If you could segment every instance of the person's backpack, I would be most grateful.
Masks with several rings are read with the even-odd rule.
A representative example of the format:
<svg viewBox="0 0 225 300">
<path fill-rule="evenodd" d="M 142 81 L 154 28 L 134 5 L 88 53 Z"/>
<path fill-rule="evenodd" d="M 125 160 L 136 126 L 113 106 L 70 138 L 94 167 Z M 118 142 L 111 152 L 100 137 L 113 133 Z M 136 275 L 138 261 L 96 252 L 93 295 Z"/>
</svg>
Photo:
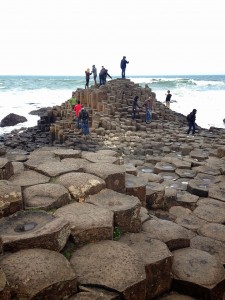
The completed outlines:
<svg viewBox="0 0 225 300">
<path fill-rule="evenodd" d="M 191 113 L 189 113 L 186 117 L 187 121 L 189 121 L 191 117 Z"/>
<path fill-rule="evenodd" d="M 88 114 L 86 110 L 82 110 L 81 113 L 81 119 L 83 120 L 87 120 L 88 118 Z"/>
</svg>

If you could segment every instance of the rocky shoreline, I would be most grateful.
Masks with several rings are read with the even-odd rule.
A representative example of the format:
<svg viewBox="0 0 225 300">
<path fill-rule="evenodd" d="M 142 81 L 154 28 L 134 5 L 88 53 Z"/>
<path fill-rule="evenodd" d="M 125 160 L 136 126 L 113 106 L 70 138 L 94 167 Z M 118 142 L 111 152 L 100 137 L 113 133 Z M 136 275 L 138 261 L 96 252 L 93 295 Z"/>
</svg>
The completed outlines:
<svg viewBox="0 0 225 300">
<path fill-rule="evenodd" d="M 59 107 L 52 107 L 40 120 L 37 126 L 5 135 L 0 148 L 0 193 L 1 213 L 0 228 L 1 244 L 0 271 L 0 299 L 74 299 L 78 300 L 123 299 L 141 300 L 148 299 L 181 300 L 199 299 L 224 300 L 225 286 L 225 131 L 217 128 L 204 129 L 198 127 L 198 133 L 194 136 L 186 134 L 187 127 L 185 116 L 175 113 L 156 100 L 156 96 L 148 87 L 142 88 L 127 80 L 113 80 L 100 89 L 78 90 L 76 95 L 89 108 L 91 133 L 86 141 L 74 127 L 73 115 L 67 101 Z M 150 93 L 155 97 L 152 123 L 148 124 L 144 123 L 144 112 L 140 112 L 136 122 L 131 119 L 131 103 L 133 96 L 138 94 L 142 102 Z"/>
</svg>

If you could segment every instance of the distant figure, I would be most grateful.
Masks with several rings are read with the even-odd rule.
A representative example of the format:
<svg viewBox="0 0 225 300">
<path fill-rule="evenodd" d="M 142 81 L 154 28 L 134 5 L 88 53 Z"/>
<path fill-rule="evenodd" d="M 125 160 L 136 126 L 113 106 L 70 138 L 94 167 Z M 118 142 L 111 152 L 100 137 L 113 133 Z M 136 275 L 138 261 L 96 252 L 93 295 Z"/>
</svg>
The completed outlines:
<svg viewBox="0 0 225 300">
<path fill-rule="evenodd" d="M 133 100 L 132 107 L 132 119 L 135 120 L 136 118 L 136 114 L 137 108 L 141 108 L 140 107 L 138 104 L 138 98 L 140 97 L 136 96 L 135 96 Z"/>
<path fill-rule="evenodd" d="M 121 61 L 120 66 L 122 70 L 122 78 L 125 78 L 125 75 L 126 65 L 130 62 L 126 60 L 126 56 L 123 56 L 123 59 Z"/>
<path fill-rule="evenodd" d="M 112 80 L 112 77 L 108 74 L 108 70 L 103 67 L 105 66 L 102 66 L 102 68 L 99 74 L 100 84 L 100 85 L 104 85 L 106 84 L 106 80 L 107 76 L 111 78 Z"/>
<path fill-rule="evenodd" d="M 195 123 L 197 110 L 195 109 L 193 109 L 191 113 L 188 114 L 187 119 L 189 128 L 188 129 L 187 134 L 189 134 L 192 128 L 192 134 L 195 134 Z"/>
<path fill-rule="evenodd" d="M 166 103 L 166 105 L 169 109 L 170 107 L 170 102 L 172 95 L 170 92 L 170 90 L 168 90 L 166 96 L 166 101 L 165 99 Z"/>
<path fill-rule="evenodd" d="M 86 80 L 85 89 L 89 87 L 89 85 L 90 75 L 93 73 L 90 73 L 90 69 L 88 68 L 85 72 Z"/>
<path fill-rule="evenodd" d="M 97 70 L 95 66 L 95 65 L 92 66 L 92 70 L 94 81 L 96 87 L 97 85 L 97 80 L 96 82 L 97 76 Z"/>
<path fill-rule="evenodd" d="M 149 124 L 151 121 L 151 117 L 153 104 L 153 100 L 152 96 L 149 96 L 148 99 L 146 99 L 143 105 L 144 108 L 145 106 L 146 116 L 146 124 Z"/>
<path fill-rule="evenodd" d="M 81 110 L 80 109 L 79 118 L 83 136 L 86 140 L 86 138 L 89 133 L 89 126 L 88 122 L 89 118 L 89 115 L 87 111 L 83 106 Z"/>
<path fill-rule="evenodd" d="M 74 107 L 77 103 L 77 99 L 75 95 L 75 92 L 72 92 L 72 96 L 69 100 L 70 106 L 71 104 L 71 109 L 74 110 Z"/>
<path fill-rule="evenodd" d="M 79 99 L 78 102 L 75 106 L 74 108 L 76 121 L 76 126 L 79 130 L 81 128 L 80 125 L 79 114 L 82 107 L 82 104 L 81 106 Z"/>
<path fill-rule="evenodd" d="M 103 65 L 102 68 L 100 71 L 99 75 L 100 85 L 103 85 L 104 83 L 104 77 L 105 69 Z"/>
</svg>

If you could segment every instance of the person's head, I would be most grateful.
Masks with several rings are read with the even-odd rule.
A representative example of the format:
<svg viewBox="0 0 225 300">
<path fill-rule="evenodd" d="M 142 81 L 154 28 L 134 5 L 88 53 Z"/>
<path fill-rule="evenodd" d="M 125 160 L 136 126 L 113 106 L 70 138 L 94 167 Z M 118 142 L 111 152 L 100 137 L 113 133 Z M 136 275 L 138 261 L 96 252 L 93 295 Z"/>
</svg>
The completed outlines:
<svg viewBox="0 0 225 300">
<path fill-rule="evenodd" d="M 80 104 L 80 100 L 79 99 L 77 103 Z"/>
<path fill-rule="evenodd" d="M 95 68 L 95 65 L 94 65 L 91 67 Z"/>
<path fill-rule="evenodd" d="M 197 110 L 195 109 L 193 109 L 193 113 L 195 113 L 196 115 Z"/>
<path fill-rule="evenodd" d="M 90 72 L 90 70 L 91 69 L 87 68 L 86 72 Z"/>
<path fill-rule="evenodd" d="M 170 90 L 168 90 L 167 93 L 170 93 Z"/>
<path fill-rule="evenodd" d="M 139 97 L 137 96 L 135 96 L 134 99 L 134 101 L 137 101 Z"/>
<path fill-rule="evenodd" d="M 123 59 L 126 59 L 126 56 L 123 56 Z"/>
</svg>

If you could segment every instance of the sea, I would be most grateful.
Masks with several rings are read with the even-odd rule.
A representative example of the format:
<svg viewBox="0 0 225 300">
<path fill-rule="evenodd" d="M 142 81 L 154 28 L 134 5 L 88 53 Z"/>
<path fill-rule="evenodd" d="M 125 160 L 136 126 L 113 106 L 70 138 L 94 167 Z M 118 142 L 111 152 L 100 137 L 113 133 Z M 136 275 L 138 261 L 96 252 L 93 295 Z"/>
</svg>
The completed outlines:
<svg viewBox="0 0 225 300">
<path fill-rule="evenodd" d="M 197 109 L 196 122 L 200 127 L 208 129 L 211 127 L 225 128 L 225 124 L 223 121 L 225 117 L 225 75 L 182 75 L 152 76 L 127 76 L 127 79 L 142 86 L 148 85 L 156 95 L 156 99 L 164 104 L 167 90 L 170 90 L 172 95 L 170 107 L 173 111 L 186 115 L 195 108 Z M 0 127 L 0 136 L 10 132 L 15 129 L 37 126 L 38 116 L 30 114 L 31 111 L 44 107 L 51 107 L 56 105 L 60 105 L 70 98 L 72 94 L 76 89 L 85 87 L 85 76 L 6 76 L 0 75 L 0 121 L 10 113 L 14 113 L 26 117 L 27 122 L 21 123 L 14 126 L 4 127 Z M 92 77 L 89 85 L 94 84 Z M 112 76 L 113 80 L 121 76 Z"/>
</svg>

